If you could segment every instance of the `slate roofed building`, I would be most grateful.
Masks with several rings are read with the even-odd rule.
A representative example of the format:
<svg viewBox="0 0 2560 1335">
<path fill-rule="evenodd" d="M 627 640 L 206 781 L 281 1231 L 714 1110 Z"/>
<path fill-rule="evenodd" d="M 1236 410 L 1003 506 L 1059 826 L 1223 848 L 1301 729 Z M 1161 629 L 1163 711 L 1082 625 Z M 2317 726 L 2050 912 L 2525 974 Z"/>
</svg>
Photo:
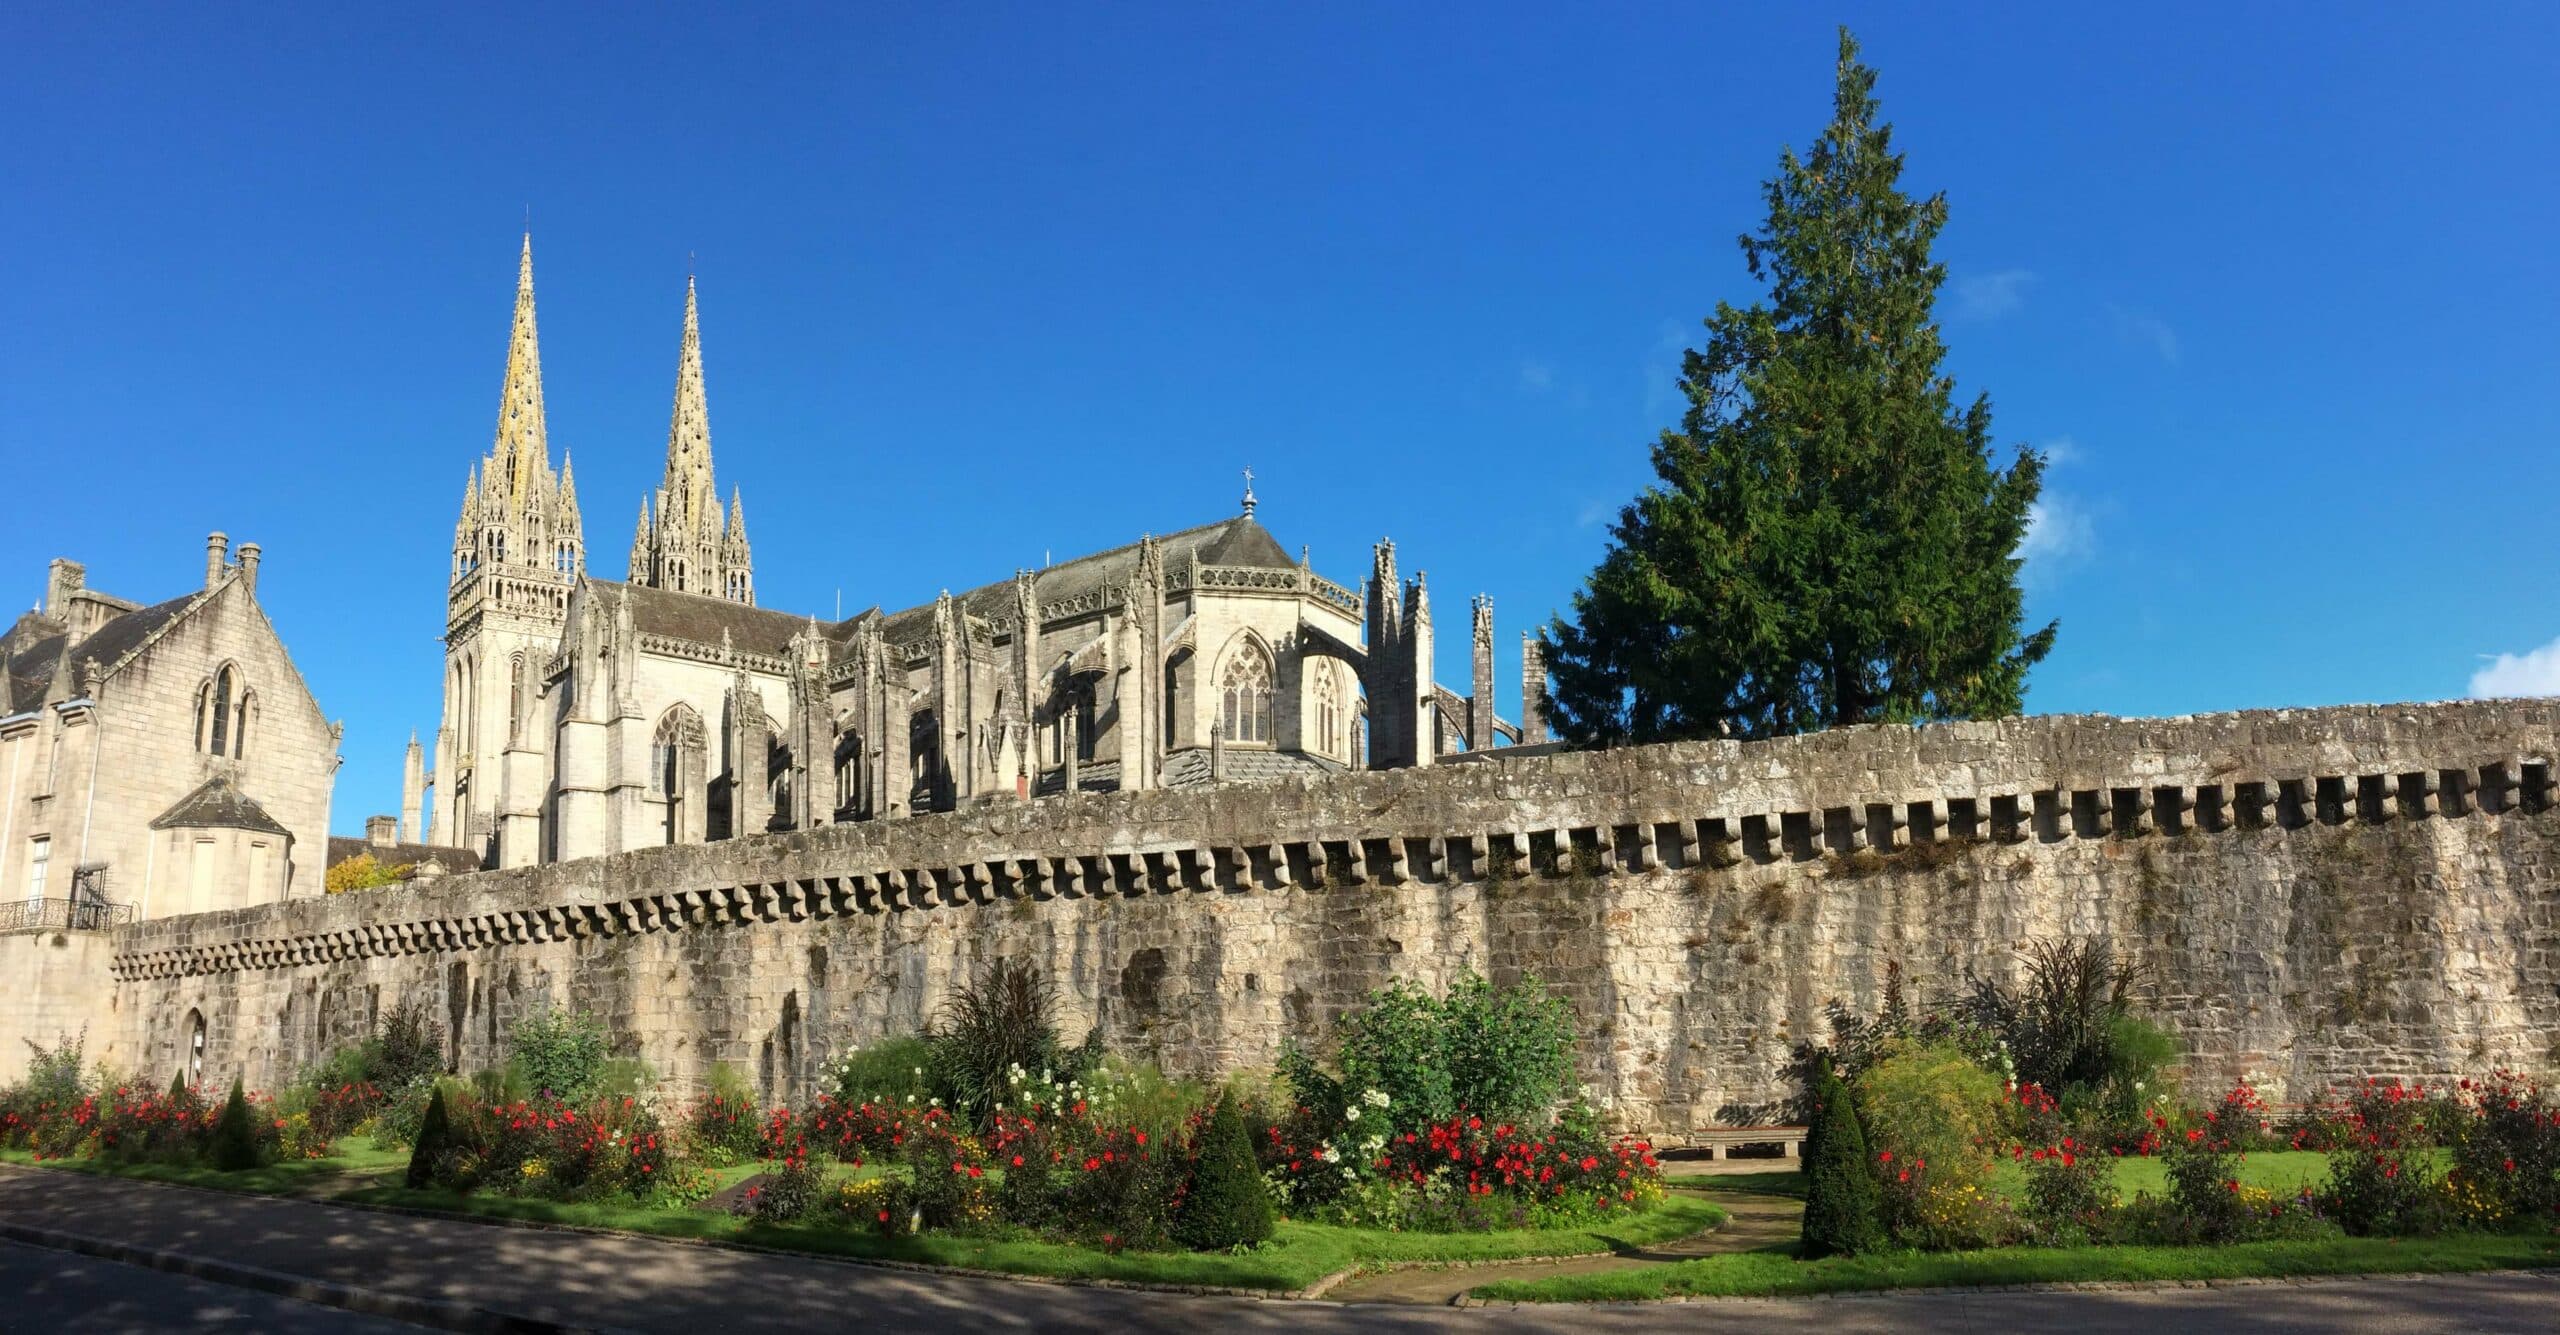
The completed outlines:
<svg viewBox="0 0 2560 1335">
<path fill-rule="evenodd" d="M 234 554 L 218 532 L 207 543 L 202 587 L 146 606 L 86 587 L 84 566 L 68 559 L 52 561 L 43 600 L 0 637 L 0 912 L 32 926 L 77 925 L 238 907 L 321 893 L 327 823 L 338 740 L 256 598 L 262 552 L 247 542 Z"/>
</svg>

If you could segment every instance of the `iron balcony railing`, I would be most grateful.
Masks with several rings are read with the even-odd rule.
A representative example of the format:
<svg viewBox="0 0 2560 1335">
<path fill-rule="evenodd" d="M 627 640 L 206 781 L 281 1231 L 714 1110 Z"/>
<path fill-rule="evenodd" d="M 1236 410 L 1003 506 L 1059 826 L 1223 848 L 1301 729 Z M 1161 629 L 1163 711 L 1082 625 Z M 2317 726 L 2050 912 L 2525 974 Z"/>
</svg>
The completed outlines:
<svg viewBox="0 0 2560 1335">
<path fill-rule="evenodd" d="M 132 923 L 134 916 L 133 906 L 96 900 L 44 899 L 0 902 L 0 934 L 47 931 L 102 931 Z"/>
</svg>

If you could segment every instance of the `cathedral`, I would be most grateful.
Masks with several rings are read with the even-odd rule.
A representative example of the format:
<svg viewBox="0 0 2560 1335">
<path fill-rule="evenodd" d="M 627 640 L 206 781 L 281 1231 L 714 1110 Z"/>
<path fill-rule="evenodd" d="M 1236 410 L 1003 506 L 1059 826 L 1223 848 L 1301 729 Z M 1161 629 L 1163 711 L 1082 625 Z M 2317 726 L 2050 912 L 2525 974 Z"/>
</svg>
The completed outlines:
<svg viewBox="0 0 2560 1335">
<path fill-rule="evenodd" d="M 427 841 L 477 851 L 489 866 L 521 866 L 665 844 L 934 812 L 1065 793 L 1264 782 L 1358 768 L 1426 765 L 1502 747 L 1542 743 L 1543 674 L 1534 639 L 1523 639 L 1523 721 L 1495 716 L 1491 601 L 1473 601 L 1473 689 L 1463 696 L 1433 680 L 1433 616 L 1423 574 L 1400 580 L 1392 542 L 1378 543 L 1366 582 L 1355 588 L 1322 577 L 1257 522 L 1249 475 L 1239 513 L 895 610 L 831 621 L 759 607 L 740 490 L 724 506 L 715 484 L 696 292 L 688 280 L 663 481 L 641 501 L 624 581 L 590 574 L 571 461 L 553 471 L 547 445 L 529 235 L 521 256 L 495 444 L 467 480 L 451 553 L 442 716 L 431 773 L 411 745 L 403 812 L 430 811 Z"/>
</svg>

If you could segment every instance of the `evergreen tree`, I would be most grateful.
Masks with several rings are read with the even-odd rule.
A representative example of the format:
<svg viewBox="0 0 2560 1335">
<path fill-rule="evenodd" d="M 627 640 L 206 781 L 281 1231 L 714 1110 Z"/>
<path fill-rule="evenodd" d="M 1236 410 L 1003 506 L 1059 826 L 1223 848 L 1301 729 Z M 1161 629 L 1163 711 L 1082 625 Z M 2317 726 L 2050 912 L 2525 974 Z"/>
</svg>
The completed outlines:
<svg viewBox="0 0 2560 1335">
<path fill-rule="evenodd" d="M 1683 367 L 1686 416 L 1651 452 L 1658 479 L 1618 516 L 1606 556 L 1547 635 L 1552 720 L 1565 738 L 1586 745 L 1707 737 L 1780 735 L 1855 723 L 2002 716 L 2022 708 L 2026 672 L 2051 650 L 2055 625 L 2024 634 L 2017 552 L 2041 486 L 2042 456 L 2022 447 L 2005 470 L 1994 466 L 1988 398 L 1957 408 L 1932 307 L 1946 273 L 1929 252 L 1948 215 L 1943 195 L 1915 201 L 1897 185 L 1903 164 L 1878 116 L 1874 77 L 1845 28 L 1840 36 L 1834 120 L 1803 158 L 1788 150 L 1765 189 L 1768 219 L 1739 245 L 1767 300 L 1743 310 L 1721 303 Z"/>
<path fill-rule="evenodd" d="M 1814 1092 L 1815 1109 L 1804 1147 L 1807 1194 L 1802 1226 L 1803 1254 L 1807 1259 L 1877 1250 L 1886 1242 L 1882 1219 L 1882 1192 L 1850 1090 L 1826 1064 L 1816 1070 Z"/>
<path fill-rule="evenodd" d="M 188 1100 L 189 1091 L 183 1070 L 172 1077 L 173 1081 L 168 1093 L 168 1098 L 173 1105 L 184 1105 Z"/>
<path fill-rule="evenodd" d="M 433 1184 L 436 1161 L 447 1151 L 452 1137 L 450 1122 L 441 1085 L 433 1089 L 414 1142 L 412 1157 L 406 1169 L 405 1184 L 411 1189 L 422 1189 Z"/>
<path fill-rule="evenodd" d="M 221 1171 L 238 1171 L 259 1167 L 260 1153 L 248 1106 L 240 1080 L 236 1078 L 214 1128 L 210 1147 L 213 1167 Z"/>
<path fill-rule="evenodd" d="M 1221 1250 L 1260 1243 L 1272 1236 L 1274 1212 L 1243 1120 L 1230 1099 L 1223 1101 L 1195 1145 L 1191 1180 L 1172 1228 L 1177 1239 L 1195 1250 Z"/>
</svg>

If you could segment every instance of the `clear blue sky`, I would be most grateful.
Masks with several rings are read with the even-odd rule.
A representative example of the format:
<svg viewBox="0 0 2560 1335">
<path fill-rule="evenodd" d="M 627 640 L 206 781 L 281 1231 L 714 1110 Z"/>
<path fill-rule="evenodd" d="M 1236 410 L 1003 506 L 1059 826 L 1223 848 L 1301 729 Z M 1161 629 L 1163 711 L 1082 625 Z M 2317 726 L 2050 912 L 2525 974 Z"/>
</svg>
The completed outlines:
<svg viewBox="0 0 2560 1335">
<path fill-rule="evenodd" d="M 1464 687 L 1467 596 L 1496 596 L 1506 715 L 1516 703 L 1516 635 L 1564 601 L 1602 549 L 1604 519 L 1646 479 L 1645 448 L 1676 416 L 1675 361 L 1715 301 L 1753 297 L 1732 238 L 1759 221 L 1758 184 L 1827 118 L 1834 21 L 1858 29 L 1917 189 L 1948 193 L 1946 328 L 1961 386 L 1991 393 L 2000 437 L 2054 450 L 2030 607 L 2063 623 L 2029 708 L 2135 714 L 2461 696 L 2490 656 L 2553 642 L 2560 267 L 2553 7 L 2150 5 L 2123 19 L 2060 7 L 1190 5 L 487 8 L 12 6 L 0 13 L 0 445 L 12 486 L 0 578 L 32 604 L 50 556 L 78 556 L 107 591 L 156 600 L 195 581 L 209 528 L 265 545 L 264 599 L 329 713 L 348 723 L 334 825 L 396 805 L 400 745 L 435 726 L 443 581 L 462 478 L 492 438 L 519 228 L 531 208 L 552 445 L 574 451 L 593 569 L 619 578 L 638 499 L 661 471 L 688 252 L 698 255 L 715 462 L 745 493 L 763 603 L 803 611 L 902 606 L 1041 562 L 1230 514 L 1250 463 L 1268 526 L 1336 579 L 1358 579 L 1382 533 L 1433 582 L 1443 679 Z M 2502 679 L 2560 681 L 2560 652 Z"/>
</svg>

